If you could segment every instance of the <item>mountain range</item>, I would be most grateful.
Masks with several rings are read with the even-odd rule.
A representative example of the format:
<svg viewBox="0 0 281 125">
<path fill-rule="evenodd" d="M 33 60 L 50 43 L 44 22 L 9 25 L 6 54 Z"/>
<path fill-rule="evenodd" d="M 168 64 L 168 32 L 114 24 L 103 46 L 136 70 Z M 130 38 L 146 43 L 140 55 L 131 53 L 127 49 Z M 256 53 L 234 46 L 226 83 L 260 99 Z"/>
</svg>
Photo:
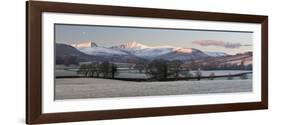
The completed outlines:
<svg viewBox="0 0 281 125">
<path fill-rule="evenodd" d="M 177 47 L 169 46 L 149 46 L 139 43 L 135 42 L 131 42 L 123 44 L 117 46 L 107 47 L 100 46 L 95 43 L 90 41 L 82 42 L 77 44 L 73 44 L 69 45 L 65 44 L 56 44 L 56 59 L 61 60 L 66 57 L 71 56 L 76 56 L 79 62 L 92 61 L 106 61 L 119 62 L 130 63 L 147 62 L 151 61 L 155 59 L 162 59 L 171 61 L 174 60 L 179 60 L 183 62 L 188 62 L 196 60 L 207 60 L 216 59 L 229 58 L 233 57 L 223 52 L 204 52 L 198 49 L 192 48 Z"/>
</svg>

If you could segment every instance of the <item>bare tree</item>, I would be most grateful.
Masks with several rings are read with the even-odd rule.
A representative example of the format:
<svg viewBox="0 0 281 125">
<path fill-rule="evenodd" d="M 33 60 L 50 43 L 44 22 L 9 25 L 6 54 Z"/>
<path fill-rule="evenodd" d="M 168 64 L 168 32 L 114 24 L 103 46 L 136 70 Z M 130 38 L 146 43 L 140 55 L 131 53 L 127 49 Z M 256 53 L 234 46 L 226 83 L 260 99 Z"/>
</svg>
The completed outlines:
<svg viewBox="0 0 281 125">
<path fill-rule="evenodd" d="M 82 74 L 87 77 L 94 77 L 94 74 L 98 74 L 98 65 L 96 63 L 92 63 L 90 64 L 85 64 L 81 65 L 78 71 L 77 72 L 78 74 Z"/>
<path fill-rule="evenodd" d="M 146 68 L 144 64 L 140 63 L 137 63 L 135 67 L 135 69 L 137 69 L 140 74 L 141 72 L 142 74 L 143 70 L 145 70 L 145 68 Z"/>
<path fill-rule="evenodd" d="M 242 70 L 246 69 L 245 68 L 244 60 L 242 60 L 240 65 L 240 69 Z"/>
<path fill-rule="evenodd" d="M 111 78 L 114 78 L 117 71 L 117 66 L 115 64 L 111 64 Z"/>
<path fill-rule="evenodd" d="M 197 80 L 199 80 L 200 82 L 202 74 L 202 73 L 199 67 L 198 69 L 195 74 L 196 74 Z"/>
<path fill-rule="evenodd" d="M 191 70 L 187 70 L 181 73 L 181 74 L 185 76 L 183 77 L 187 79 L 187 80 L 192 77 L 193 77 L 193 74 L 189 71 Z"/>
<path fill-rule="evenodd" d="M 94 76 L 95 73 L 95 77 L 99 78 L 100 70 L 100 64 L 98 63 L 92 63 L 90 68 L 92 73 L 94 73 L 92 75 Z"/>
<path fill-rule="evenodd" d="M 83 66 L 82 64 L 77 72 L 79 74 L 81 74 L 87 77 L 88 77 L 89 71 L 90 73 L 88 66 L 88 64 L 83 64 Z"/>
<path fill-rule="evenodd" d="M 100 70 L 103 75 L 104 78 L 107 78 L 110 72 L 110 67 L 111 69 L 110 64 L 108 61 L 105 61 L 101 63 L 100 66 Z"/>
<path fill-rule="evenodd" d="M 178 60 L 173 60 L 175 61 L 172 61 L 168 64 L 171 64 L 169 66 L 169 70 L 171 70 L 171 74 L 173 74 L 176 79 L 178 78 L 180 73 L 182 62 Z"/>
<path fill-rule="evenodd" d="M 160 60 L 154 60 L 150 63 L 149 63 L 147 67 L 146 72 L 148 75 L 152 76 L 152 78 L 159 80 L 165 80 L 167 78 L 168 74 L 168 68 L 167 61 L 162 59 L 158 59 Z"/>
</svg>

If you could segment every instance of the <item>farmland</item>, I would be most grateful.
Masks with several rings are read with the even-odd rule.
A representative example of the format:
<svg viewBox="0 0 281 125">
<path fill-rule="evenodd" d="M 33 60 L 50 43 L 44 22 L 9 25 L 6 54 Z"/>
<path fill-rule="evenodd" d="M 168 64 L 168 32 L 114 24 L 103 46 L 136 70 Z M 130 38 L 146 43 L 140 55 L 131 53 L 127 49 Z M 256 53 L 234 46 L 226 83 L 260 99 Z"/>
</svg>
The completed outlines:
<svg viewBox="0 0 281 125">
<path fill-rule="evenodd" d="M 247 92 L 252 92 L 252 79 L 238 79 L 229 80 L 225 79 L 211 80 L 201 80 L 199 81 L 195 80 L 191 80 L 187 81 L 183 80 L 170 82 L 144 82 L 124 81 L 108 79 L 94 78 L 65 78 L 61 79 L 56 79 L 55 88 L 55 100 L 72 99 L 76 99 L 99 98 L 124 97 L 150 96 L 171 95 L 199 94 L 222 93 Z"/>
</svg>

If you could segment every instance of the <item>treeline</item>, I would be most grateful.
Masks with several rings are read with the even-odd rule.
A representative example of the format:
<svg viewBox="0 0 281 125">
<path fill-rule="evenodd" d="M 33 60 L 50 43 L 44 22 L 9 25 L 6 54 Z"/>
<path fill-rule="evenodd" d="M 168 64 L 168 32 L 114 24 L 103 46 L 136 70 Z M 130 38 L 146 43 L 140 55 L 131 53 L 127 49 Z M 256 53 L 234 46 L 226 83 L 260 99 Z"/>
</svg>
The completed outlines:
<svg viewBox="0 0 281 125">
<path fill-rule="evenodd" d="M 225 65 L 213 66 L 204 66 L 203 64 L 202 69 L 207 70 L 252 70 L 252 64 L 247 65 L 239 64 L 241 65 L 231 64 L 223 64 Z"/>
<path fill-rule="evenodd" d="M 111 63 L 107 62 L 109 61 L 105 61 L 101 63 L 99 63 L 93 62 L 89 64 L 82 64 L 77 72 L 78 74 L 82 74 L 83 76 L 90 77 L 95 77 L 100 78 L 98 77 L 109 78 L 114 78 L 114 77 L 117 72 L 117 66 L 115 64 Z"/>
<path fill-rule="evenodd" d="M 152 61 L 148 63 L 140 63 L 136 64 L 131 68 L 125 69 L 128 70 L 134 70 L 138 72 L 138 73 L 142 73 L 147 75 L 149 80 L 162 81 L 164 81 L 170 79 L 175 79 L 173 80 L 182 79 L 195 79 L 200 80 L 202 77 L 203 79 L 201 69 L 204 66 L 197 63 L 193 62 L 188 65 L 188 67 L 183 67 L 183 62 L 179 61 L 180 60 L 169 61 L 161 59 L 157 59 Z M 102 62 L 94 62 L 87 64 L 82 64 L 77 72 L 79 74 L 83 75 L 84 77 L 107 78 L 115 79 L 115 75 L 118 74 L 118 67 L 116 64 L 108 62 L 109 61 L 106 61 Z M 208 78 L 212 81 L 216 76 L 214 72 L 210 72 L 209 76 L 204 76 L 204 78 Z M 242 65 L 238 65 L 240 66 L 235 68 L 237 69 L 238 68 L 245 69 L 246 67 Z M 233 77 L 230 73 L 228 77 L 229 80 L 233 79 Z M 247 79 L 247 76 L 242 75 L 240 79 Z M 193 68 L 189 68 L 190 65 Z M 132 81 L 135 78 L 131 78 Z M 193 71 L 193 73 L 190 72 Z M 224 69 L 225 71 L 225 66 Z"/>
<path fill-rule="evenodd" d="M 153 79 L 161 81 L 162 80 L 166 80 L 168 78 L 174 78 L 176 79 L 180 77 L 191 77 L 192 75 L 189 70 L 183 70 L 182 66 L 183 62 L 178 60 L 170 61 L 165 60 L 161 59 L 157 59 L 159 60 L 154 60 L 146 65 L 145 69 L 145 73 Z M 199 73 L 198 71 L 198 76 L 201 76 L 201 72 Z"/>
<path fill-rule="evenodd" d="M 151 80 L 157 80 L 162 81 L 160 80 L 165 80 L 168 78 L 176 78 L 176 79 L 183 75 L 185 75 L 182 77 L 190 77 L 194 76 L 188 71 L 190 70 L 184 70 L 183 72 L 181 65 L 183 64 L 182 62 L 177 60 L 173 61 L 168 61 L 160 59 L 158 60 L 153 60 L 152 62 L 148 63 L 139 63 L 134 66 L 133 69 L 134 70 L 138 71 L 139 73 L 143 73 L 149 76 Z M 118 73 L 118 69 L 116 64 L 108 62 L 108 61 L 97 63 L 99 62 L 93 62 L 89 64 L 82 64 L 77 72 L 79 74 L 81 74 L 86 77 L 92 77 L 101 78 L 99 77 L 106 78 L 112 78 L 114 79 L 116 74 Z M 200 78 L 202 73 L 199 71 L 194 75 L 197 76 L 199 80 Z"/>
</svg>

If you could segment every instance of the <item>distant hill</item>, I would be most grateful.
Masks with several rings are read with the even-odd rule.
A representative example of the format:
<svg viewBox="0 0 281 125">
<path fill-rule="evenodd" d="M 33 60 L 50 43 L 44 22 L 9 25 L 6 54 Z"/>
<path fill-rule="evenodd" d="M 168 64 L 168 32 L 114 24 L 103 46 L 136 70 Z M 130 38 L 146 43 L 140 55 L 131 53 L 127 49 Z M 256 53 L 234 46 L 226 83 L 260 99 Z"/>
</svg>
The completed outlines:
<svg viewBox="0 0 281 125">
<path fill-rule="evenodd" d="M 252 64 L 252 52 L 248 52 L 244 53 L 240 53 L 235 55 L 229 55 L 221 57 L 210 58 L 204 61 L 210 63 L 214 63 L 222 65 L 227 64 L 231 64 L 240 65 L 242 61 L 245 64 L 243 65 L 247 65 Z"/>
<path fill-rule="evenodd" d="M 56 44 L 56 62 L 59 63 L 64 63 L 65 60 L 71 57 L 72 58 L 76 58 L 74 59 L 78 62 L 85 62 L 89 61 L 98 62 L 103 61 L 122 62 L 140 62 L 143 60 L 139 58 L 132 55 L 126 54 L 128 53 L 123 54 L 119 54 L 119 55 L 111 51 L 115 51 L 113 50 L 101 47 L 82 48 L 78 49 L 73 47 L 69 45 L 63 44 Z"/>
<path fill-rule="evenodd" d="M 55 49 L 56 47 L 55 51 L 56 59 L 58 62 L 64 63 L 63 62 L 66 58 L 73 57 L 77 58 L 77 59 L 79 62 L 88 61 L 93 59 L 93 56 L 89 55 L 86 54 L 69 45 L 63 44 L 56 44 Z"/>
<path fill-rule="evenodd" d="M 245 68 L 247 69 L 251 69 L 252 67 L 252 52 L 244 52 L 246 53 L 241 53 L 234 55 L 230 55 L 219 57 L 213 57 L 197 61 L 196 62 L 202 66 L 200 67 L 204 67 L 204 69 L 239 69 L 239 67 Z M 186 63 L 187 68 L 191 63 L 189 62 L 190 63 Z"/>
</svg>

